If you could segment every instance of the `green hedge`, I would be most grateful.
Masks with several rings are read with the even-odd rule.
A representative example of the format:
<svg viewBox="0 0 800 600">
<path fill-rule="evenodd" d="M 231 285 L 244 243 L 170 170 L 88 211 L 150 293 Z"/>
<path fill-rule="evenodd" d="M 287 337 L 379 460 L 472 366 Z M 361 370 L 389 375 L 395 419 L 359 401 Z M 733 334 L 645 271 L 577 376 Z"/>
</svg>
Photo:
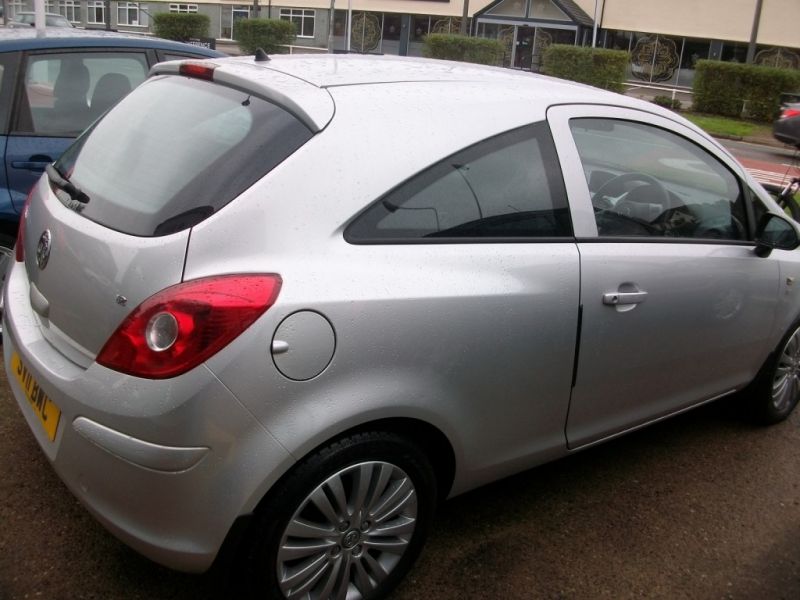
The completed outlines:
<svg viewBox="0 0 800 600">
<path fill-rule="evenodd" d="M 235 29 L 237 42 L 241 50 L 246 54 L 254 54 L 257 49 L 261 48 L 268 54 L 284 53 L 288 51 L 285 46 L 290 45 L 295 41 L 296 33 L 294 24 L 290 21 L 276 19 L 256 18 L 237 21 Z"/>
<path fill-rule="evenodd" d="M 783 69 L 746 64 L 704 60 L 697 62 L 695 78 L 693 83 L 694 101 L 694 110 L 706 113 L 738 118 L 743 116 L 760 121 L 772 121 L 780 110 L 780 93 L 800 90 L 800 70 Z"/>
<path fill-rule="evenodd" d="M 425 36 L 423 50 L 424 56 L 431 58 L 451 60 L 488 65 L 501 65 L 506 47 L 498 40 L 464 36 L 456 34 L 433 33 Z"/>
<path fill-rule="evenodd" d="M 192 38 L 199 38 L 208 37 L 208 32 L 210 24 L 210 18 L 206 15 L 200 14 L 158 13 L 153 16 L 154 32 L 156 36 L 166 39 L 181 41 L 186 41 Z"/>
<path fill-rule="evenodd" d="M 543 58 L 543 73 L 553 76 L 579 82 L 618 92 L 624 91 L 626 68 L 630 60 L 630 54 L 624 51 L 567 45 L 553 44 L 546 49 Z"/>
</svg>

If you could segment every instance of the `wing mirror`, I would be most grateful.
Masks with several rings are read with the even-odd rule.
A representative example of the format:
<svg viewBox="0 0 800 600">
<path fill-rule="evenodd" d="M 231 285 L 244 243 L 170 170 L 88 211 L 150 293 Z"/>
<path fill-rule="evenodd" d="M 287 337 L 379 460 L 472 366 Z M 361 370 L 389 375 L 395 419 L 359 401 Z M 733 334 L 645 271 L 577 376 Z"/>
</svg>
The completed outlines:
<svg viewBox="0 0 800 600">
<path fill-rule="evenodd" d="M 755 251 L 758 256 L 767 258 L 774 249 L 785 250 L 793 250 L 800 246 L 800 238 L 794 225 L 786 218 L 773 213 L 767 213 L 760 218 L 755 237 L 756 247 Z"/>
</svg>

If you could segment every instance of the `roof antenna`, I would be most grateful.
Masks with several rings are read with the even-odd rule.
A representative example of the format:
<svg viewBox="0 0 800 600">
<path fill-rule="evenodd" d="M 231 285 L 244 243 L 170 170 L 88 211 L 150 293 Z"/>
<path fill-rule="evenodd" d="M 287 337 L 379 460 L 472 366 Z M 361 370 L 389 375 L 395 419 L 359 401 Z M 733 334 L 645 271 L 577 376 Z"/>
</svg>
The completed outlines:
<svg viewBox="0 0 800 600">
<path fill-rule="evenodd" d="M 262 62 L 269 61 L 271 60 L 267 53 L 261 48 L 260 47 L 256 49 L 255 54 L 255 61 L 258 62 Z"/>
</svg>

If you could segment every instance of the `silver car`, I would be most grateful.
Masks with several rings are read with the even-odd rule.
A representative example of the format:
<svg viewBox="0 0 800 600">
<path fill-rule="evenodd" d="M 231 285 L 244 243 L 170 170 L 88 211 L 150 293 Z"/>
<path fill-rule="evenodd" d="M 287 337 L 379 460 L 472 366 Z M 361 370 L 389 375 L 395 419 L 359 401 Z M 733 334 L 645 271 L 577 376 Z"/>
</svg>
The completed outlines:
<svg viewBox="0 0 800 600">
<path fill-rule="evenodd" d="M 786 419 L 798 401 L 800 287 L 799 230 L 733 158 L 712 139 L 674 113 L 622 96 L 526 73 L 432 61 L 362 56 L 267 56 L 158 64 L 149 79 L 82 135 L 44 175 L 29 196 L 5 294 L 5 365 L 20 408 L 53 467 L 77 497 L 114 534 L 153 561 L 196 573 L 229 555 L 248 591 L 277 598 L 377 598 L 392 590 L 420 552 L 437 502 L 510 474 L 561 457 L 694 407 L 746 390 L 750 415 L 767 424 Z"/>
</svg>

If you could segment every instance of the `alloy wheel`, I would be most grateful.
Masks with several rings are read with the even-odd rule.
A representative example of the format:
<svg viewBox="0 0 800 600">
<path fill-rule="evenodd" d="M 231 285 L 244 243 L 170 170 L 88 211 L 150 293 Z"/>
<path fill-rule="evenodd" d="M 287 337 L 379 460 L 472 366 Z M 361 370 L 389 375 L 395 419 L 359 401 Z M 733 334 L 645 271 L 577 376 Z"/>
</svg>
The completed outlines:
<svg viewBox="0 0 800 600">
<path fill-rule="evenodd" d="M 800 391 L 800 328 L 794 332 L 786 343 L 780 355 L 773 379 L 771 399 L 776 411 L 782 412 L 795 402 L 795 398 Z"/>
<path fill-rule="evenodd" d="M 284 530 L 277 555 L 277 575 L 281 591 L 287 599 L 323 599 L 332 598 L 352 600 L 368 597 L 389 575 L 397 565 L 408 548 L 417 524 L 417 494 L 412 479 L 400 468 L 387 462 L 371 461 L 349 466 L 330 476 L 303 500 Z"/>
</svg>

